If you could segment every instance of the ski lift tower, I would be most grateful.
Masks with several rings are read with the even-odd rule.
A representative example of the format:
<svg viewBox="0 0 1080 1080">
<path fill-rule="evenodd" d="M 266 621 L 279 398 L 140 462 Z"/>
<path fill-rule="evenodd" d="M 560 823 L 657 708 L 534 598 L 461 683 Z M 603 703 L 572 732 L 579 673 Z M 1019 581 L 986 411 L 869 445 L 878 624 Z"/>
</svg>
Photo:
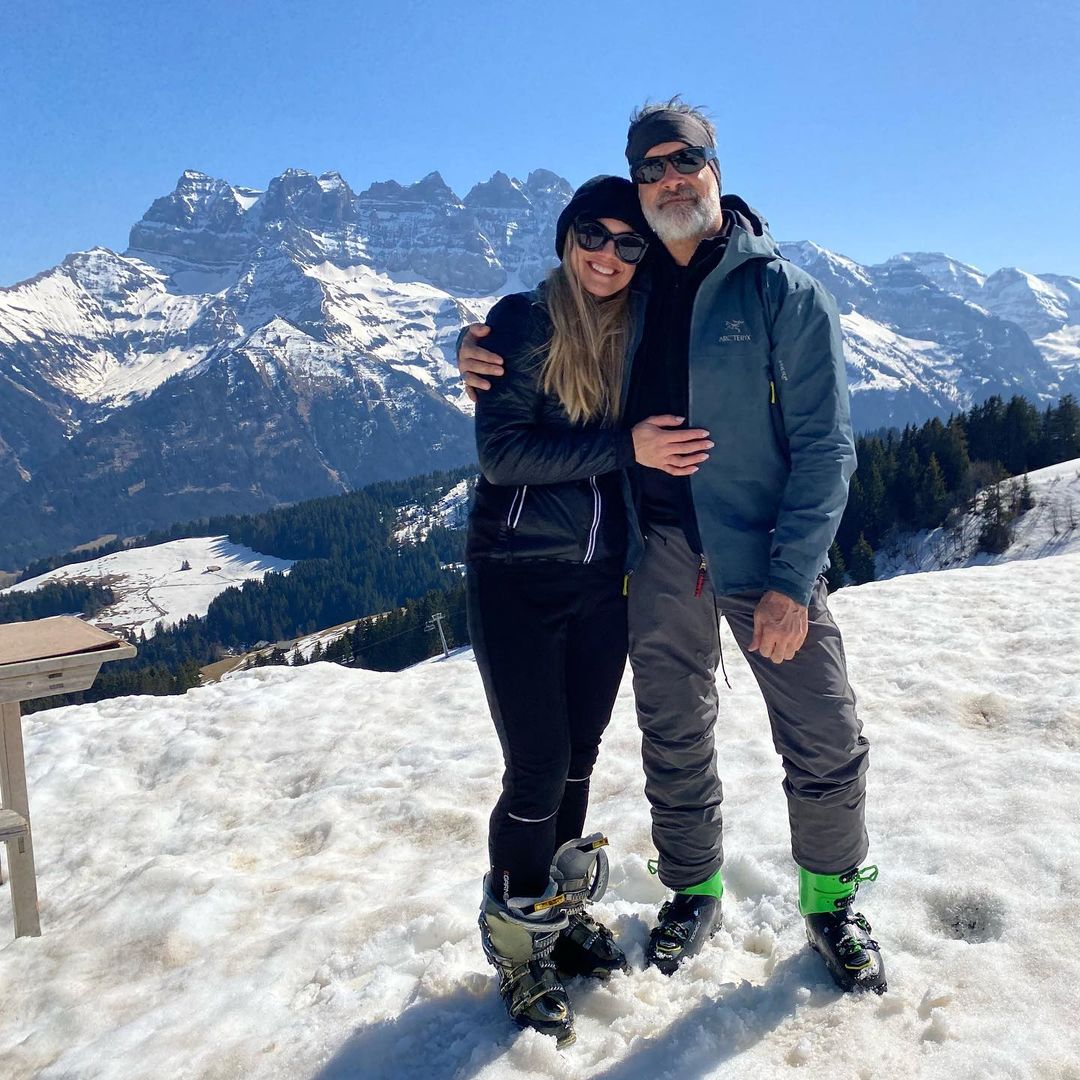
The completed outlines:
<svg viewBox="0 0 1080 1080">
<path fill-rule="evenodd" d="M 444 658 L 449 658 L 449 652 L 445 634 L 442 624 L 442 620 L 446 618 L 445 612 L 436 612 L 432 614 L 432 619 L 425 625 L 425 630 L 429 632 L 437 628 L 439 633 L 444 654 Z"/>
<path fill-rule="evenodd" d="M 0 839 L 6 846 L 16 937 L 41 935 L 22 736 L 20 706 L 22 701 L 87 689 L 94 683 L 103 662 L 130 658 L 137 654 L 134 646 L 70 615 L 33 621 L 0 625 Z"/>
</svg>

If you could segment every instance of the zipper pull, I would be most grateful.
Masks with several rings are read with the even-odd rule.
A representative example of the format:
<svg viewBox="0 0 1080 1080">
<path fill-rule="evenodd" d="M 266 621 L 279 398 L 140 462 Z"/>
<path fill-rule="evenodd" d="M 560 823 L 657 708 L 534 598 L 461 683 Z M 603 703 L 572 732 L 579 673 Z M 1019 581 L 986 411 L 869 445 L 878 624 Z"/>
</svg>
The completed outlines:
<svg viewBox="0 0 1080 1080">
<path fill-rule="evenodd" d="M 630 574 L 625 574 L 623 579 L 622 588 L 622 597 L 628 597 L 629 579 Z"/>
<path fill-rule="evenodd" d="M 699 566 L 696 585 L 694 595 L 696 598 L 701 596 L 705 580 L 707 565 L 705 556 L 702 553 Z"/>
</svg>

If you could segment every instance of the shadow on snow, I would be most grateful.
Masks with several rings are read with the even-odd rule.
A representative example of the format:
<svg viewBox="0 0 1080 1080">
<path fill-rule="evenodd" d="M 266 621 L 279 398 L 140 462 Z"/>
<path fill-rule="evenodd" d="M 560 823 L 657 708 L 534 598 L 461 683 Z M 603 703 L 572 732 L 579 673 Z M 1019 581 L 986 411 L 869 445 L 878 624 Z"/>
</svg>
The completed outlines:
<svg viewBox="0 0 1080 1080">
<path fill-rule="evenodd" d="M 666 1077 L 694 1080 L 712 1072 L 718 1065 L 747 1051 L 796 1014 L 797 1007 L 818 1008 L 833 1004 L 842 996 L 828 981 L 812 953 L 805 949 L 779 963 L 765 984 L 743 982 L 698 1002 L 690 1011 L 601 1072 L 590 1073 L 592 1080 L 659 1080 Z M 358 1030 L 312 1080 L 467 1080 L 507 1051 L 519 1032 L 507 1019 L 491 982 L 491 990 L 481 996 L 463 988 L 447 997 L 414 1005 L 397 1017 Z M 813 989 L 809 998 L 797 996 L 804 986 Z M 588 1017 L 587 999 L 580 1018 Z"/>
</svg>

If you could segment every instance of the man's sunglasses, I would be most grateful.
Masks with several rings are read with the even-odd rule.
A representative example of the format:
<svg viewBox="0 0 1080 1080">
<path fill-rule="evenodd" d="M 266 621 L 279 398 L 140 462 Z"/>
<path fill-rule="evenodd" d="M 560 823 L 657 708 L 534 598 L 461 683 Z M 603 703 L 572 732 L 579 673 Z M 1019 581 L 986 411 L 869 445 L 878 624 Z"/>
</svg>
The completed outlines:
<svg viewBox="0 0 1080 1080">
<path fill-rule="evenodd" d="M 597 221 L 590 219 L 576 219 L 573 226 L 576 241 L 581 248 L 587 251 L 600 251 L 609 241 L 613 241 L 615 253 L 620 260 L 631 265 L 639 263 L 644 256 L 648 247 L 648 241 L 638 233 L 632 232 L 613 234 Z"/>
<path fill-rule="evenodd" d="M 663 179 L 668 162 L 680 174 L 689 175 L 700 171 L 708 161 L 717 159 L 716 150 L 710 147 L 686 147 L 669 154 L 643 158 L 632 163 L 630 170 L 631 179 L 638 184 L 653 184 Z"/>
</svg>

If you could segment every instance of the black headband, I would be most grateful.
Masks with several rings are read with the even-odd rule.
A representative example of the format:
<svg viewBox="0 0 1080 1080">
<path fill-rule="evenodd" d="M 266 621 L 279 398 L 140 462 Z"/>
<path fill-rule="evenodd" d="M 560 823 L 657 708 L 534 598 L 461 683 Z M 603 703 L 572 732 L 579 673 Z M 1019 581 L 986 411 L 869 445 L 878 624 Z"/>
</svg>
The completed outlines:
<svg viewBox="0 0 1080 1080">
<path fill-rule="evenodd" d="M 645 157 L 650 148 L 666 142 L 681 141 L 688 145 L 713 147 L 714 143 L 704 125 L 694 117 L 683 113 L 665 110 L 648 114 L 630 128 L 625 152 L 629 164 Z"/>
<path fill-rule="evenodd" d="M 667 142 L 682 142 L 689 146 L 715 147 L 714 140 L 702 122 L 694 117 L 685 113 L 669 110 L 663 110 L 650 113 L 632 125 L 628 133 L 626 152 L 627 161 L 632 167 L 635 162 L 645 157 L 651 148 Z M 718 185 L 722 190 L 719 162 L 714 159 L 708 163 L 716 177 Z"/>
</svg>

